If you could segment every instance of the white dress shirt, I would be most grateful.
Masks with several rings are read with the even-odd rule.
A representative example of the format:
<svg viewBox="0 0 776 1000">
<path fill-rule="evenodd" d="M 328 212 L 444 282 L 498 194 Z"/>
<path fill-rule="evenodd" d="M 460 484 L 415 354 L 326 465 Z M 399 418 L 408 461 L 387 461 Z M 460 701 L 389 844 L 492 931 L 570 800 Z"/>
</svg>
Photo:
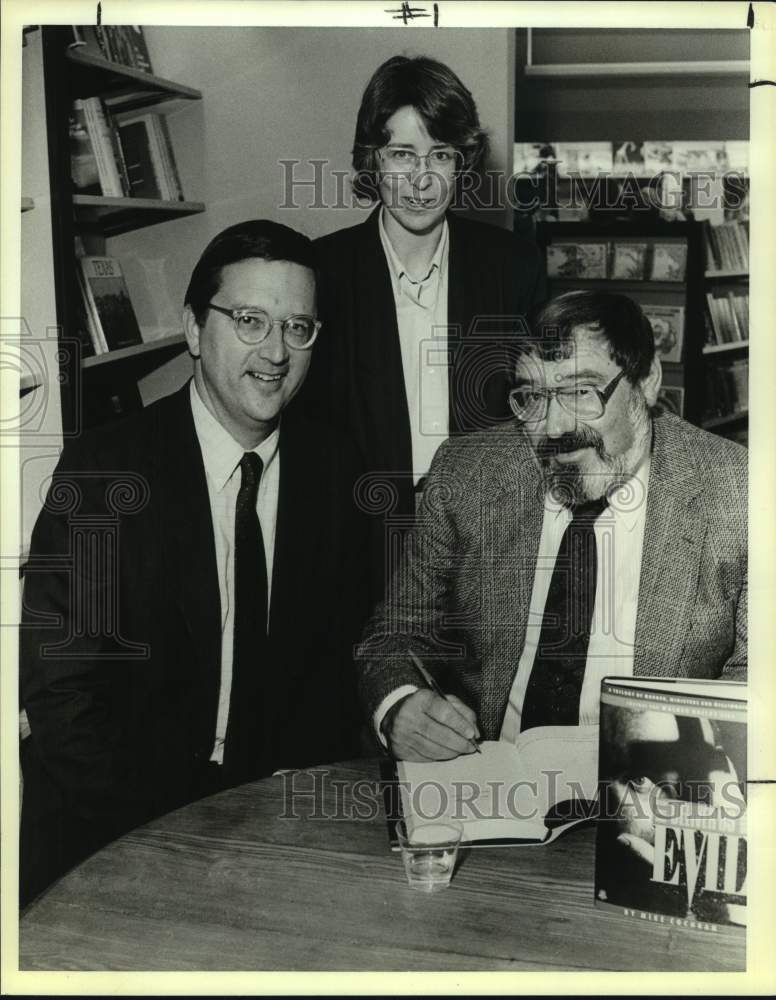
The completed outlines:
<svg viewBox="0 0 776 1000">
<path fill-rule="evenodd" d="M 580 696 L 579 723 L 583 725 L 599 723 L 600 681 L 607 675 L 632 676 L 634 644 L 650 462 L 648 456 L 632 478 L 610 495 L 609 505 L 593 524 L 597 550 L 596 592 L 586 664 Z M 571 512 L 548 496 L 546 500 L 525 641 L 511 690 L 499 739 L 515 742 L 520 732 L 522 707 L 540 636 L 546 599 L 563 535 L 572 517 Z"/>
<path fill-rule="evenodd" d="M 444 221 L 439 242 L 426 273 L 418 278 L 413 277 L 398 257 L 384 228 L 382 208 L 378 220 L 379 233 L 391 277 L 400 344 L 404 380 L 410 420 L 413 476 L 415 484 L 427 473 L 436 450 L 449 435 L 448 341 L 447 322 L 449 236 L 448 222 Z"/>
<path fill-rule="evenodd" d="M 634 645 L 650 465 L 648 454 L 632 478 L 610 495 L 609 505 L 594 523 L 597 552 L 596 592 L 587 658 L 580 698 L 579 724 L 598 724 L 601 679 L 609 675 L 632 676 Z M 524 646 L 518 663 L 499 739 L 515 742 L 520 732 L 522 706 L 540 635 L 547 595 L 562 537 L 572 516 L 569 510 L 547 496 L 546 500 Z M 382 743 L 387 744 L 380 731 L 380 725 L 387 712 L 396 702 L 418 689 L 411 685 L 402 685 L 384 698 L 372 716 L 373 726 Z"/>
<path fill-rule="evenodd" d="M 236 501 L 241 483 L 240 462 L 245 451 L 206 408 L 192 379 L 190 394 L 195 429 L 203 457 L 213 525 L 221 608 L 221 670 L 215 741 L 210 760 L 222 763 L 228 719 L 232 677 L 235 600 L 234 595 L 234 541 Z M 275 429 L 254 451 L 262 460 L 263 468 L 257 496 L 257 512 L 262 531 L 267 571 L 268 627 L 279 487 L 280 458 L 278 450 L 279 429 Z"/>
</svg>

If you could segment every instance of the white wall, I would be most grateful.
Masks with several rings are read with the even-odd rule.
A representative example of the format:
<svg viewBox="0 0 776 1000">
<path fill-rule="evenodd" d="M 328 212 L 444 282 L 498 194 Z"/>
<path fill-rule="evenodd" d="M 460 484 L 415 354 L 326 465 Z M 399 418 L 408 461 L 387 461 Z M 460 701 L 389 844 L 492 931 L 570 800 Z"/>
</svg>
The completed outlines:
<svg viewBox="0 0 776 1000">
<path fill-rule="evenodd" d="M 365 219 L 364 209 L 284 209 L 282 159 L 330 159 L 330 170 L 348 171 L 357 110 L 366 82 L 380 63 L 394 54 L 428 55 L 449 64 L 474 94 L 483 124 L 490 132 L 492 152 L 489 168 L 508 170 L 513 138 L 513 31 L 490 29 L 195 28 L 149 27 L 144 29 L 156 74 L 201 89 L 204 100 L 171 114 L 168 119 L 185 196 L 206 203 L 207 212 L 108 240 L 108 251 L 122 260 L 138 318 L 146 337 L 179 331 L 180 306 L 191 269 L 208 240 L 226 226 L 250 218 L 270 218 L 293 226 L 314 237 Z M 148 399 L 179 385 L 191 370 L 187 357 L 175 360 L 145 383 L 144 394 Z M 487 213 L 494 224 L 511 225 L 507 212 Z M 301 205 L 309 205 L 313 197 L 307 188 L 298 192 Z M 327 169 L 327 196 L 335 199 L 335 183 Z M 312 167 L 299 168 L 299 176 L 312 177 Z"/>
<path fill-rule="evenodd" d="M 23 367 L 32 374 L 43 374 L 42 385 L 22 398 L 20 428 L 21 546 L 24 551 L 28 549 L 30 535 L 61 448 L 61 415 L 57 353 L 56 310 L 54 287 L 48 155 L 43 84 L 41 33 L 36 31 L 27 35 L 27 44 L 22 51 L 22 101 L 21 194 L 34 200 L 35 208 L 21 215 L 21 275 L 22 357 Z"/>
</svg>

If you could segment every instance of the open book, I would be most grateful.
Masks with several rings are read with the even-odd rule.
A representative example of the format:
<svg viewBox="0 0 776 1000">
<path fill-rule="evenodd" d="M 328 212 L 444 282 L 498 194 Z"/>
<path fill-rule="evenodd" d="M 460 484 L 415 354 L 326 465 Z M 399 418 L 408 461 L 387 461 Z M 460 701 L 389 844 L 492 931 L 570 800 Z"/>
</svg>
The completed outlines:
<svg viewBox="0 0 776 1000">
<path fill-rule="evenodd" d="M 501 740 L 480 743 L 480 752 L 441 762 L 398 761 L 396 767 L 402 811 L 410 834 L 417 823 L 437 819 L 455 819 L 463 824 L 463 839 L 467 846 L 493 846 L 549 843 L 572 825 L 595 816 L 597 785 L 598 726 L 537 727 L 521 734 L 515 745 Z"/>
</svg>

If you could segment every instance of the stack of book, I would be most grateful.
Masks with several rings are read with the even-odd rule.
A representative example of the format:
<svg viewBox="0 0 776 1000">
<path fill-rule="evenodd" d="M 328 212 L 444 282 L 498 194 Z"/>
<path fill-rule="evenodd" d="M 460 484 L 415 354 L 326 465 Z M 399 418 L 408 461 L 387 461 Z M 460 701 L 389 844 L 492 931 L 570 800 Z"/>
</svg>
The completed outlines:
<svg viewBox="0 0 776 1000">
<path fill-rule="evenodd" d="M 110 113 L 98 96 L 74 101 L 70 117 L 71 173 L 75 191 L 86 194 L 100 194 L 107 197 L 137 197 L 166 200 L 184 200 L 183 193 L 165 118 L 151 112 L 139 113 L 129 112 L 115 116 Z"/>
<path fill-rule="evenodd" d="M 724 271 L 747 272 L 749 264 L 749 247 L 748 228 L 744 223 L 737 221 L 732 221 L 707 228 L 707 266 L 710 271 Z"/>
<path fill-rule="evenodd" d="M 726 288 L 718 287 L 706 293 L 707 304 L 710 321 L 709 331 L 712 338 L 710 344 L 717 345 L 746 341 L 748 340 L 749 319 L 749 295 L 746 288 Z"/>
<path fill-rule="evenodd" d="M 141 25 L 120 25 L 110 26 L 101 24 L 94 26 L 72 26 L 73 38 L 70 48 L 84 50 L 87 54 L 95 56 L 148 73 L 153 73 L 150 59 Z"/>
</svg>

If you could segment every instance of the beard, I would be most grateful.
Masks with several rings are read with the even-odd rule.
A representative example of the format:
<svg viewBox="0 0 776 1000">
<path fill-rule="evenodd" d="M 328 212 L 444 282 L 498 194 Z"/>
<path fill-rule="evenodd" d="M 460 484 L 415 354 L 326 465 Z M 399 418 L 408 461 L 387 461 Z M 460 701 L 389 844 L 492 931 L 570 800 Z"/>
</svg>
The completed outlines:
<svg viewBox="0 0 776 1000">
<path fill-rule="evenodd" d="M 603 438 L 598 432 L 586 425 L 555 438 L 542 438 L 535 447 L 542 470 L 545 490 L 555 502 L 573 509 L 581 504 L 601 498 L 626 481 L 636 470 L 648 446 L 651 430 L 648 409 L 642 400 L 633 410 L 633 435 L 630 447 L 615 456 L 608 452 Z M 582 462 L 556 462 L 556 456 L 580 449 L 591 449 Z"/>
</svg>

